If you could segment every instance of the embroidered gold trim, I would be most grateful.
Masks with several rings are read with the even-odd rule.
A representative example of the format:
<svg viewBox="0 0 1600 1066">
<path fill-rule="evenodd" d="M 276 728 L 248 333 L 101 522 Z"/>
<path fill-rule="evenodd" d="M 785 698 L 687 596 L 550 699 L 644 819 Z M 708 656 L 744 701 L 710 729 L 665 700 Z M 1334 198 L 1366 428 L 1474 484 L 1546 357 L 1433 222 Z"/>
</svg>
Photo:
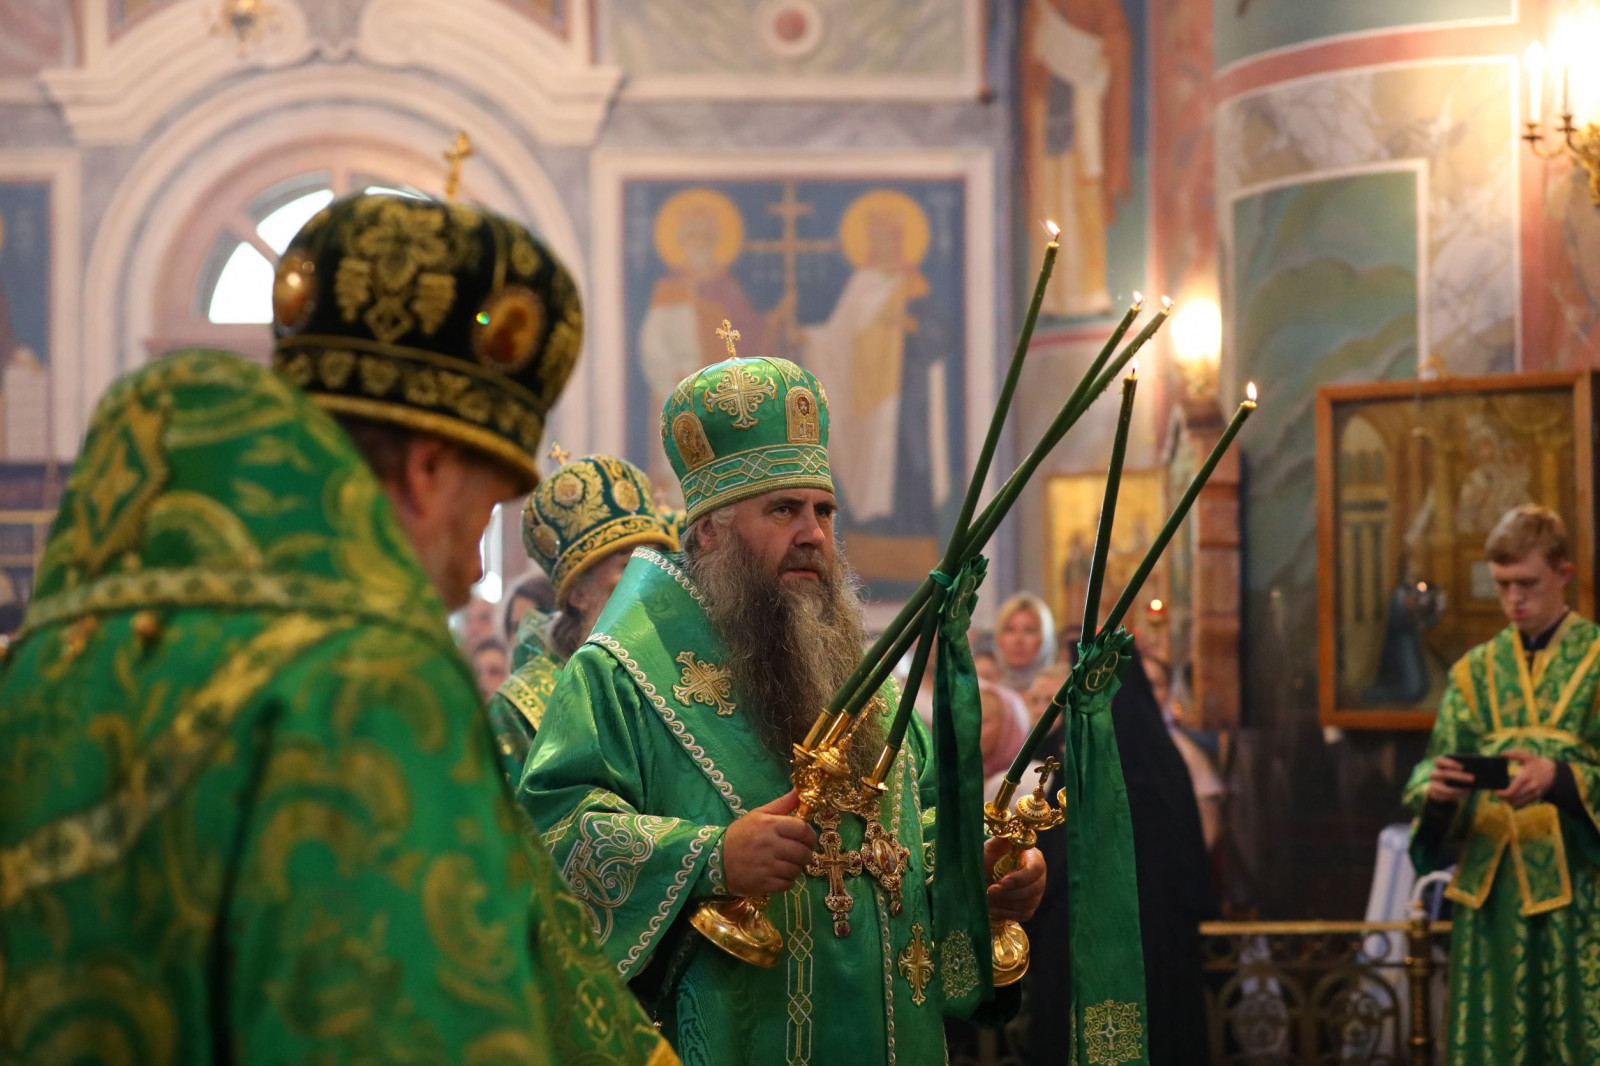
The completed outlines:
<svg viewBox="0 0 1600 1066">
<path fill-rule="evenodd" d="M 684 571 L 662 554 L 648 548 L 635 548 L 634 557 L 643 558 L 672 577 L 703 609 L 708 606 L 701 592 Z"/>
<path fill-rule="evenodd" d="M 713 496 L 707 497 L 686 513 L 685 526 L 691 524 L 705 514 L 718 508 L 750 497 L 785 488 L 813 488 L 830 492 L 835 491 L 830 475 L 799 475 L 790 477 L 748 482 L 735 489 L 725 490 Z"/>
<path fill-rule="evenodd" d="M 1596 659 L 1600 654 L 1600 640 L 1596 640 L 1591 646 L 1575 670 L 1561 694 L 1546 725 L 1553 728 L 1562 720 L 1578 689 L 1587 676 Z"/>
<path fill-rule="evenodd" d="M 510 466 L 515 473 L 522 476 L 521 487 L 530 490 L 538 485 L 541 475 L 534 456 L 493 431 L 472 424 L 458 417 L 427 411 L 400 403 L 316 392 L 310 394 L 312 400 L 326 410 L 391 423 L 437 436 L 478 450 Z M 543 436 L 541 418 L 539 435 Z"/>
<path fill-rule="evenodd" d="M 1573 895 L 1565 845 L 1557 809 L 1549 803 L 1540 802 L 1513 812 L 1509 822 L 1513 862 L 1522 901 L 1521 914 L 1531 916 L 1563 908 L 1572 902 Z M 1536 899 L 1529 878 L 1524 849 L 1543 840 L 1549 843 L 1553 853 L 1552 863 L 1558 874 L 1557 895 L 1547 899 Z"/>
<path fill-rule="evenodd" d="M 233 571 L 186 568 L 151 570 L 106 576 L 69 592 L 52 595 L 31 605 L 25 627 L 14 637 L 14 644 L 38 630 L 85 616 L 156 607 L 186 608 L 199 607 L 243 611 L 250 610 L 345 615 L 407 630 L 454 652 L 454 645 L 443 626 L 404 612 L 394 612 L 392 604 L 372 602 L 370 593 L 355 583 L 301 574 L 279 575 L 254 571 Z"/>
<path fill-rule="evenodd" d="M 509 675 L 498 691 L 520 713 L 531 728 L 536 732 L 540 727 L 550 692 L 553 688 L 554 674 L 542 679 L 551 682 L 541 688 L 536 688 L 522 676 L 523 670 L 519 670 Z"/>
<path fill-rule="evenodd" d="M 604 558 L 617 550 L 647 545 L 655 545 L 670 548 L 670 538 L 654 515 L 628 515 L 609 522 L 585 534 L 559 554 L 552 580 L 556 587 L 557 602 L 561 601 L 577 579 Z"/>
<path fill-rule="evenodd" d="M 811 1059 L 814 1003 L 812 997 L 815 973 L 813 954 L 812 901 L 807 878 L 802 874 L 783 897 L 785 918 L 786 990 L 787 1003 L 785 1040 L 786 1066 L 809 1066 Z"/>
<path fill-rule="evenodd" d="M 276 346 L 275 354 L 305 353 L 314 356 L 327 350 L 350 350 L 358 353 L 374 355 L 397 361 L 410 361 L 474 378 L 495 390 L 503 392 L 537 411 L 545 409 L 539 397 L 519 382 L 495 370 L 464 358 L 455 358 L 432 351 L 361 338 L 330 335 L 299 334 L 284 338 Z"/>
</svg>

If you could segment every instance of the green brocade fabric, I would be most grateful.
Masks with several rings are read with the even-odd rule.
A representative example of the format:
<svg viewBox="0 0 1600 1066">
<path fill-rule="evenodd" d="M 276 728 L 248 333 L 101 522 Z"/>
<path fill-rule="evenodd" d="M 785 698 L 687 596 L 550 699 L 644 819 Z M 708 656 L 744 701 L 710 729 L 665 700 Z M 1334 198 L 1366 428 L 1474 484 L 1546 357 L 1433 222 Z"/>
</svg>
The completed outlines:
<svg viewBox="0 0 1600 1066">
<path fill-rule="evenodd" d="M 911 851 L 899 916 L 875 881 L 861 874 L 844 879 L 853 904 L 847 937 L 835 936 L 825 878 L 805 876 L 787 893 L 772 898 L 768 913 L 786 942 L 779 965 L 767 970 L 737 960 L 702 939 L 686 920 L 696 902 L 726 893 L 720 855 L 723 832 L 732 819 L 790 791 L 789 762 L 766 751 L 718 665 L 724 650 L 676 557 L 638 548 L 590 639 L 567 664 L 530 755 L 519 798 L 537 825 L 621 974 L 650 988 L 654 1011 L 683 1061 L 701 1066 L 926 1063 L 945 1061 L 939 990 L 955 995 L 978 981 L 973 953 L 940 955 L 934 950 L 923 844 L 930 842 L 934 783 L 926 730 L 916 720 L 891 775 L 877 820 Z M 863 820 L 846 814 L 840 829 L 847 850 L 861 846 Z M 885 689 L 888 714 L 899 700 Z"/>
<path fill-rule="evenodd" d="M 530 609 L 520 623 L 512 658 L 512 673 L 487 702 L 487 712 L 505 778 L 514 792 L 520 782 L 527 755 L 564 662 L 548 644 L 548 631 L 553 615 Z"/>
<path fill-rule="evenodd" d="M 1444 840 L 1414 826 L 1411 854 L 1422 873 L 1449 865 L 1451 846 L 1460 844 L 1459 864 L 1447 894 L 1454 900 L 1446 1054 L 1452 1066 L 1529 1066 L 1600 1061 L 1600 887 L 1600 650 L 1600 626 L 1570 613 L 1546 648 L 1528 664 L 1514 627 L 1472 650 L 1454 665 L 1424 760 L 1415 769 L 1404 793 L 1407 804 L 1420 813 L 1435 758 L 1456 753 L 1495 754 L 1519 749 L 1568 763 L 1587 816 L 1579 817 L 1544 801 L 1514 811 L 1491 792 L 1475 792 L 1461 805 Z"/>
<path fill-rule="evenodd" d="M 597 950 L 578 904 L 562 889 L 547 855 L 525 845 L 510 794 L 500 782 L 470 674 L 445 629 L 443 608 L 416 561 L 382 491 L 341 430 L 297 391 L 251 362 L 219 352 L 169 355 L 112 387 L 96 413 L 52 532 L 25 627 L 0 670 L 0 1062 L 101 1063 L 669 1063 L 673 1056 Z"/>
<path fill-rule="evenodd" d="M 1062 776 L 1064 780 L 1070 908 L 1069 931 L 1073 984 L 1072 1063 L 1082 1066 L 1148 1064 L 1146 995 L 1132 826 L 1111 713 L 1113 699 L 1120 686 L 1118 667 L 1127 665 L 1131 636 L 1121 628 L 1080 645 L 1069 688 Z"/>
<path fill-rule="evenodd" d="M 986 573 L 987 560 L 980 555 L 970 560 L 940 593 L 934 700 L 934 741 L 938 773 L 938 809 L 944 813 L 939 842 L 939 859 L 932 883 L 932 907 L 941 951 L 970 951 L 976 965 L 976 980 L 965 986 L 949 989 L 943 997 L 942 1011 L 954 1017 L 1004 1021 L 989 1015 L 1012 1013 L 1015 1006 L 1008 995 L 992 1012 L 982 1009 L 995 1001 L 987 901 L 988 872 L 984 863 L 985 828 L 983 816 L 985 778 L 981 745 L 982 713 L 981 698 L 967 635 L 977 588 Z"/>
</svg>

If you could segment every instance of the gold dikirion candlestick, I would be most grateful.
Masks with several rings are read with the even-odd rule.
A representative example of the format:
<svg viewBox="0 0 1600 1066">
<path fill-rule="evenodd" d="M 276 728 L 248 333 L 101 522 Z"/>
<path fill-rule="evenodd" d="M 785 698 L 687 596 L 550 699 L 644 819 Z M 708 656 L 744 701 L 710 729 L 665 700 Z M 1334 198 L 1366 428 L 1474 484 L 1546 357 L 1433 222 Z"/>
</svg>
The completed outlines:
<svg viewBox="0 0 1600 1066">
<path fill-rule="evenodd" d="M 1047 781 L 1060 767 L 1060 762 L 1051 756 L 1038 768 L 1039 782 L 1034 791 L 1018 800 L 1014 812 L 1009 806 L 1018 784 L 1008 778 L 1003 780 L 994 800 L 984 806 L 984 821 L 990 837 L 1007 840 L 1011 847 L 991 871 L 991 881 L 998 881 L 1019 865 L 1022 855 L 1036 846 L 1039 833 L 1060 825 L 1065 819 L 1066 789 L 1058 791 L 1056 807 L 1051 805 L 1047 796 Z M 990 927 L 994 987 L 1003 987 L 1019 981 L 1027 971 L 1030 959 L 1030 945 L 1023 927 L 1014 920 L 992 921 Z"/>
</svg>

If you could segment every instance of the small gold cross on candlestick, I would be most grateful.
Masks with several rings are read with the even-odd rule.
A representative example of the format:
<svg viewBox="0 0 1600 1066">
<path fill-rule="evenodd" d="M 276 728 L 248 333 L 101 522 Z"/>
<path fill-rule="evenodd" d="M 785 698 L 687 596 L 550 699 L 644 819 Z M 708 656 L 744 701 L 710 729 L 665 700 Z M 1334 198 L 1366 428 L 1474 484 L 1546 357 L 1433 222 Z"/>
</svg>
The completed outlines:
<svg viewBox="0 0 1600 1066">
<path fill-rule="evenodd" d="M 459 187 L 463 161 L 474 154 L 474 150 L 465 131 L 458 131 L 453 146 L 442 154 L 449 167 L 445 184 L 445 199 L 454 199 Z"/>
</svg>

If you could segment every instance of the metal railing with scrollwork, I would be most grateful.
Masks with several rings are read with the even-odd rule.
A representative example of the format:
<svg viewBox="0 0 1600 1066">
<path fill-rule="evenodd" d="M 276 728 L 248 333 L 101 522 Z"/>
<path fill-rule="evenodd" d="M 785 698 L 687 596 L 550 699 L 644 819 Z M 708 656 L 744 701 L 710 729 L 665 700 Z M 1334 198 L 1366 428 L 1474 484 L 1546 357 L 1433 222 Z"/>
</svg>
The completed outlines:
<svg viewBox="0 0 1600 1066">
<path fill-rule="evenodd" d="M 1434 1042 L 1445 1000 L 1450 924 L 1420 917 L 1408 922 L 1212 922 L 1201 924 L 1207 975 L 1209 1060 L 1212 1066 L 1257 1066 L 1299 1064 L 1354 1066 L 1429 1066 L 1437 1060 Z"/>
</svg>

